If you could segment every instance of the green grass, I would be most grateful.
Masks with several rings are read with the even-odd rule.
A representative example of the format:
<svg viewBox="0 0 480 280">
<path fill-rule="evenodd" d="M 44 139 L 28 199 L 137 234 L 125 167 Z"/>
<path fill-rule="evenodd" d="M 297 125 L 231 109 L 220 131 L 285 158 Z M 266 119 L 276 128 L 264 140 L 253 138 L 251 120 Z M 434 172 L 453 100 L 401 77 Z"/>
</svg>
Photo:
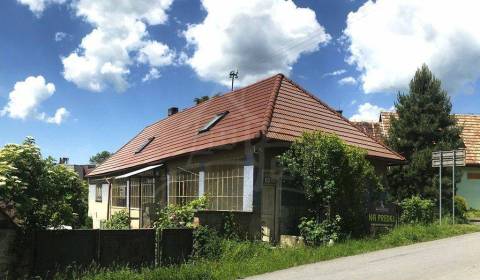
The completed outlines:
<svg viewBox="0 0 480 280">
<path fill-rule="evenodd" d="M 369 238 L 357 240 L 348 240 L 329 247 L 319 247 L 315 248 L 309 247 L 285 248 L 272 247 L 266 244 L 258 242 L 244 242 L 224 241 L 224 252 L 221 259 L 217 261 L 193 261 L 179 266 L 148 268 L 134 270 L 126 268 L 108 269 L 92 268 L 82 271 L 74 270 L 70 272 L 57 275 L 56 279 L 96 279 L 100 280 L 113 279 L 220 279 L 236 279 L 286 268 L 294 266 L 364 253 L 382 249 L 400 246 L 474 232 L 480 231 L 480 227 L 472 225 L 443 225 L 434 224 L 430 225 L 414 225 L 402 226 L 378 238 Z"/>
</svg>

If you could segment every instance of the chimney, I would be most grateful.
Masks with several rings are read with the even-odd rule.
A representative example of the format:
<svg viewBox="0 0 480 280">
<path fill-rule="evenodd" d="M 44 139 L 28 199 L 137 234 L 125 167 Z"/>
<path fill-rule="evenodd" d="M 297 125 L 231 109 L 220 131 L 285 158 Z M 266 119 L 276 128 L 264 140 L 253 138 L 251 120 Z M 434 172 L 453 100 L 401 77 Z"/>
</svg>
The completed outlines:
<svg viewBox="0 0 480 280">
<path fill-rule="evenodd" d="M 341 115 L 343 114 L 343 110 L 336 110 L 337 113 Z"/>
<path fill-rule="evenodd" d="M 168 110 L 168 116 L 171 116 L 177 113 L 178 113 L 178 107 L 170 107 Z"/>
<path fill-rule="evenodd" d="M 69 161 L 69 158 L 65 157 L 61 157 L 60 159 L 59 157 L 59 164 L 63 164 L 67 165 Z"/>
</svg>

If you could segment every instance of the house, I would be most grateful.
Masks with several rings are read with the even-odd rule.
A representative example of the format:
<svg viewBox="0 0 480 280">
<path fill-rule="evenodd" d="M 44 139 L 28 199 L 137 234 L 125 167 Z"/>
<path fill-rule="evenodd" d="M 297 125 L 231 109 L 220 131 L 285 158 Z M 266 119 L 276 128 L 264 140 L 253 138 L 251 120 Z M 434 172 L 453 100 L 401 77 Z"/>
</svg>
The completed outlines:
<svg viewBox="0 0 480 280">
<path fill-rule="evenodd" d="M 93 164 L 69 164 L 69 158 L 65 157 L 61 157 L 59 160 L 59 164 L 63 165 L 77 174 L 82 181 L 86 179 L 86 175 L 96 166 Z"/>
<path fill-rule="evenodd" d="M 457 194 L 462 196 L 466 199 L 469 206 L 476 209 L 480 209 L 480 115 L 466 114 L 454 114 L 457 124 L 463 128 L 461 135 L 466 151 L 466 167 L 462 168 L 463 172 L 461 180 L 457 185 Z M 394 112 L 381 112 L 379 118 L 379 122 L 375 122 L 371 123 L 367 122 L 357 122 L 356 124 L 361 130 L 377 140 L 381 142 L 388 137 L 388 133 L 391 123 L 392 118 L 396 118 L 397 114 Z"/>
<path fill-rule="evenodd" d="M 93 219 L 95 227 L 99 227 L 102 221 L 121 209 L 127 210 L 132 218 L 131 228 L 151 226 L 154 205 L 181 204 L 205 194 L 210 198 L 207 210 L 197 213 L 200 223 L 219 226 L 225 212 L 231 212 L 240 226 L 252 236 L 260 236 L 268 240 L 278 240 L 279 236 L 297 228 L 295 221 L 301 210 L 303 194 L 297 186 L 282 186 L 282 173 L 275 158 L 288 148 L 292 141 L 306 131 L 322 131 L 336 134 L 347 143 L 365 149 L 371 162 L 379 173 L 384 172 L 389 164 L 396 164 L 404 161 L 401 156 L 364 134 L 340 114 L 282 74 L 279 74 L 240 89 L 221 95 L 179 112 L 176 108 L 170 108 L 168 117 L 146 127 L 108 159 L 87 175 L 89 179 L 89 212 Z"/>
</svg>

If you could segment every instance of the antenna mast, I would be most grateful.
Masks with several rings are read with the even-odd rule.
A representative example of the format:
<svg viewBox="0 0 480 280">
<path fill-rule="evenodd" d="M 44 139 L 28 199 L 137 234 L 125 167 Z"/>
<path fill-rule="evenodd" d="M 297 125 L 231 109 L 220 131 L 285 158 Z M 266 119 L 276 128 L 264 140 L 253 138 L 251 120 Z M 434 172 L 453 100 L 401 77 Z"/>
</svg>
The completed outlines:
<svg viewBox="0 0 480 280">
<path fill-rule="evenodd" d="M 230 70 L 229 77 L 231 80 L 231 89 L 233 92 L 234 84 L 234 80 L 237 79 L 238 79 L 238 69 L 235 71 L 231 71 Z"/>
</svg>

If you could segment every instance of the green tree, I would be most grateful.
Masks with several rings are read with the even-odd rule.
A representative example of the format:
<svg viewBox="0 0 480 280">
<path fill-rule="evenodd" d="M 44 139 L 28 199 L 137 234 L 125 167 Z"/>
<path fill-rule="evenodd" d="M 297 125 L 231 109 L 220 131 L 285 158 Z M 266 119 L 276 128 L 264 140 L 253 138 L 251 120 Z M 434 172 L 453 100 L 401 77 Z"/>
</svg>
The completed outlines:
<svg viewBox="0 0 480 280">
<path fill-rule="evenodd" d="M 69 225 L 75 228 L 80 227 L 85 222 L 87 213 L 87 188 L 74 171 L 63 165 L 58 165 L 52 157 L 43 159 L 40 151 L 33 138 L 28 138 L 21 144 L 6 144 L 0 151 L 0 200 L 8 207 L 14 208 L 17 216 L 22 222 L 23 228 L 36 228 L 57 227 L 61 225 Z"/>
<path fill-rule="evenodd" d="M 450 116 L 452 105 L 446 91 L 442 89 L 440 80 L 435 77 L 425 64 L 416 73 L 410 84 L 409 94 L 399 93 L 395 105 L 398 118 L 392 120 L 391 127 L 389 131 L 387 142 L 390 147 L 404 156 L 409 161 L 407 165 L 389 168 L 388 177 L 388 189 L 394 200 L 399 201 L 417 195 L 437 201 L 438 193 L 438 182 L 437 169 L 431 167 L 431 157 L 432 151 L 457 149 L 464 145 L 460 137 L 461 128 L 457 126 L 454 117 Z M 446 175 L 443 179 L 445 193 L 444 198 L 451 196 L 451 181 Z M 450 173 L 443 172 L 451 177 Z"/>
<path fill-rule="evenodd" d="M 303 188 L 307 199 L 310 203 L 310 209 L 319 224 L 326 218 L 332 223 L 339 216 L 342 222 L 342 231 L 347 234 L 362 235 L 368 228 L 368 223 L 366 210 L 369 199 L 380 190 L 381 186 L 372 166 L 366 158 L 366 152 L 358 148 L 345 144 L 341 139 L 334 135 L 317 132 L 304 133 L 302 137 L 295 141 L 287 151 L 279 157 L 280 162 L 288 176 L 293 176 Z"/>
<path fill-rule="evenodd" d="M 196 103 L 197 105 L 201 103 L 210 99 L 210 97 L 206 95 L 204 96 L 194 98 L 195 105 Z"/>
<path fill-rule="evenodd" d="M 102 163 L 106 160 L 111 156 L 111 153 L 107 151 L 102 151 L 91 157 L 90 158 L 89 162 L 92 164 L 98 165 Z"/>
</svg>

